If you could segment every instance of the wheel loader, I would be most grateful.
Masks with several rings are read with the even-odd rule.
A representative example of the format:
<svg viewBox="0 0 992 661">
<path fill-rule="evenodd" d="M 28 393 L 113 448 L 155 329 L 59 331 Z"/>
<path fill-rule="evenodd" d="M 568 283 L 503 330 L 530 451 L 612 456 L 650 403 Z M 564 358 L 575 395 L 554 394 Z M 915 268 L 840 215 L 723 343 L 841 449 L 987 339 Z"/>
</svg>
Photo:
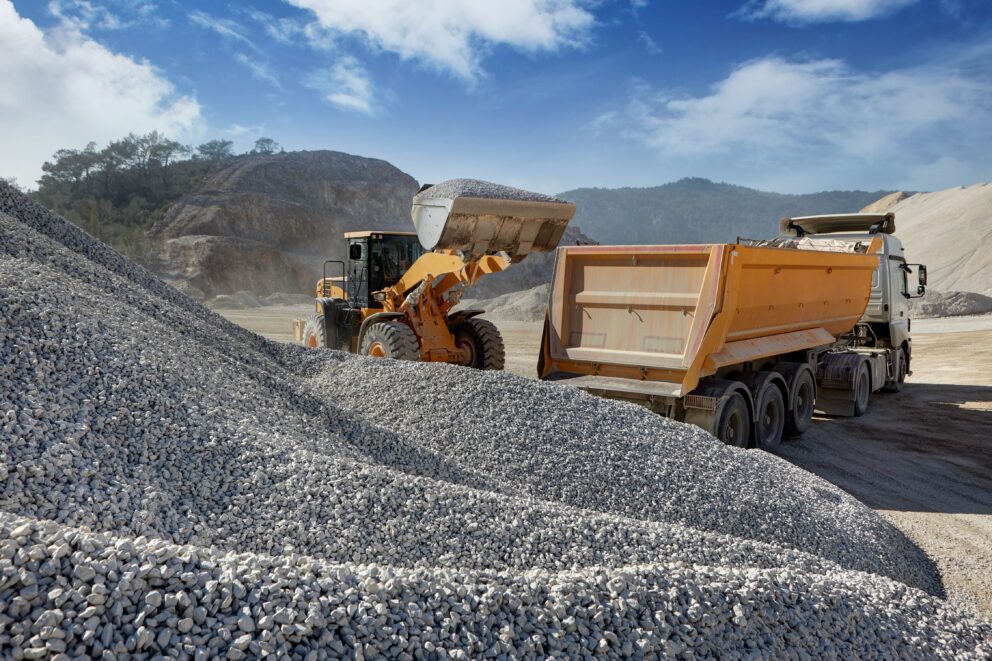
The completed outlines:
<svg viewBox="0 0 992 661">
<path fill-rule="evenodd" d="M 310 348 L 326 347 L 375 357 L 450 363 L 482 369 L 502 370 L 504 363 L 504 343 L 496 326 L 480 317 L 484 310 L 471 309 L 454 311 L 464 292 L 486 274 L 499 272 L 533 252 L 554 251 L 575 211 L 575 204 L 519 190 L 471 180 L 454 180 L 435 186 L 424 186 L 413 199 L 412 218 L 416 232 L 378 231 L 349 232 L 343 236 L 348 243 L 347 260 L 327 260 L 316 288 L 315 312 L 309 320 L 295 319 L 294 336 Z"/>
</svg>

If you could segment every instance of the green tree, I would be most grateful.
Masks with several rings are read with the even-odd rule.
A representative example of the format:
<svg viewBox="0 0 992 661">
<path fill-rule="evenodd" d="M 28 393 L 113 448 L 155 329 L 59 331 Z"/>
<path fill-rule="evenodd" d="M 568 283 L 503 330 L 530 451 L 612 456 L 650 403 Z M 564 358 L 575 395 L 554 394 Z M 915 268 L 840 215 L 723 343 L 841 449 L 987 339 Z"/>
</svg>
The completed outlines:
<svg viewBox="0 0 992 661">
<path fill-rule="evenodd" d="M 228 140 L 212 140 L 197 146 L 197 152 L 200 158 L 207 160 L 219 160 L 231 157 L 232 155 L 233 142 Z"/>
<path fill-rule="evenodd" d="M 195 187 L 206 176 L 224 165 L 233 145 L 228 141 L 214 141 L 203 146 L 209 160 L 201 153 L 195 158 L 188 158 L 194 150 L 156 131 L 140 135 L 130 134 L 99 149 L 94 142 L 81 149 L 59 149 L 43 167 L 44 173 L 33 196 L 40 203 L 82 227 L 142 264 L 152 257 L 144 235 L 154 223 L 163 217 L 172 202 Z"/>
<path fill-rule="evenodd" d="M 254 148 L 251 152 L 253 154 L 273 154 L 280 150 L 281 148 L 277 142 L 270 138 L 264 137 L 258 138 L 255 143 Z"/>
</svg>

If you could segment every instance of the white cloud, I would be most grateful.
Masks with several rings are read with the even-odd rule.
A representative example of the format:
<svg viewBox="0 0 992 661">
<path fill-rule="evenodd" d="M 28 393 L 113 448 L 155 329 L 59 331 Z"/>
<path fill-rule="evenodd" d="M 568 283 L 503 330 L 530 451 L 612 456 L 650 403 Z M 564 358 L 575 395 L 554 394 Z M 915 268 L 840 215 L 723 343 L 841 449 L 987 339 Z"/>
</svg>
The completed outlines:
<svg viewBox="0 0 992 661">
<path fill-rule="evenodd" d="M 664 51 L 660 46 L 647 32 L 642 30 L 643 31 L 639 31 L 637 41 L 642 44 L 646 52 L 651 55 L 656 55 L 660 54 Z"/>
<path fill-rule="evenodd" d="M 90 0 L 50 0 L 48 7 L 49 13 L 63 22 L 74 23 L 80 30 L 120 30 L 142 25 L 163 28 L 169 26 L 169 21 L 157 14 L 157 5 L 147 0 L 104 0 L 100 5 Z"/>
<path fill-rule="evenodd" d="M 304 44 L 319 50 L 330 50 L 334 45 L 333 36 L 317 23 L 306 20 L 301 17 L 277 17 L 255 8 L 234 8 L 262 27 L 271 38 L 283 44 L 294 45 Z"/>
<path fill-rule="evenodd" d="M 248 70 L 253 77 L 269 84 L 278 89 L 282 89 L 282 86 L 278 78 L 266 63 L 241 52 L 234 53 L 234 59 Z"/>
<path fill-rule="evenodd" d="M 369 115 L 377 114 L 375 85 L 362 65 L 354 57 L 346 56 L 339 59 L 329 72 L 313 76 L 308 84 L 322 93 L 325 99 L 333 105 L 343 110 Z"/>
<path fill-rule="evenodd" d="M 466 0 L 286 0 L 293 5 L 313 11 L 322 27 L 333 32 L 363 36 L 372 46 L 397 54 L 404 59 L 417 60 L 471 81 L 480 74 L 480 62 L 487 48 L 504 45 L 526 52 L 553 51 L 582 44 L 595 19 L 584 7 L 585 0 L 503 0 L 499 2 Z"/>
<path fill-rule="evenodd" d="M 747 18 L 766 18 L 787 23 L 844 22 L 859 22 L 890 14 L 914 3 L 919 0 L 752 0 L 738 12 L 739 16 Z"/>
<path fill-rule="evenodd" d="M 173 85 L 148 63 L 114 53 L 81 33 L 76 23 L 64 23 L 44 33 L 30 20 L 19 16 L 11 2 L 0 1 L 0 39 L 4 52 L 0 60 L 0 124 L 3 128 L 4 144 L 0 152 L 0 176 L 16 176 L 22 185 L 31 186 L 40 174 L 40 165 L 59 148 L 84 145 L 88 141 L 106 142 L 132 132 L 162 131 L 174 138 L 181 138 L 198 126 L 201 118 L 199 105 L 193 97 L 176 95 Z"/>
<path fill-rule="evenodd" d="M 970 166 L 977 177 L 987 177 L 987 155 L 992 147 L 992 81 L 983 67 L 973 68 L 963 61 L 959 68 L 912 68 L 872 74 L 855 72 L 838 59 L 795 62 L 776 57 L 767 57 L 742 64 L 702 96 L 682 98 L 656 93 L 643 85 L 635 91 L 631 112 L 635 135 L 668 159 L 680 158 L 689 163 L 706 163 L 725 172 L 763 173 L 767 177 L 795 178 L 799 172 L 821 180 L 857 179 L 860 172 L 866 181 L 918 181 L 920 172 L 934 172 L 934 165 L 952 157 L 958 173 Z"/>
<path fill-rule="evenodd" d="M 203 28 L 210 30 L 225 38 L 236 41 L 255 49 L 254 43 L 246 35 L 246 30 L 239 24 L 236 21 L 215 17 L 198 10 L 194 10 L 189 16 L 191 21 Z"/>
</svg>

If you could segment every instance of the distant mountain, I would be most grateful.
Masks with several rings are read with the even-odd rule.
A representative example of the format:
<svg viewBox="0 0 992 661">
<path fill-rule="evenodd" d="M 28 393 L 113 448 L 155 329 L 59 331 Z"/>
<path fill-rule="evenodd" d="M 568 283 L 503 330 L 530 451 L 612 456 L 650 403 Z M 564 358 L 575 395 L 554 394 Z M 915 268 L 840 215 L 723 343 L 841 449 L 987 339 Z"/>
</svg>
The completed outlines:
<svg viewBox="0 0 992 661">
<path fill-rule="evenodd" d="M 796 195 L 765 192 L 741 186 L 713 182 L 702 178 L 686 178 L 678 181 L 650 188 L 582 188 L 560 193 L 559 196 L 577 204 L 577 212 L 572 222 L 596 241 L 607 244 L 691 243 L 732 242 L 738 237 L 767 238 L 777 233 L 777 222 L 781 217 L 830 213 L 855 212 L 891 192 L 833 191 Z"/>
</svg>

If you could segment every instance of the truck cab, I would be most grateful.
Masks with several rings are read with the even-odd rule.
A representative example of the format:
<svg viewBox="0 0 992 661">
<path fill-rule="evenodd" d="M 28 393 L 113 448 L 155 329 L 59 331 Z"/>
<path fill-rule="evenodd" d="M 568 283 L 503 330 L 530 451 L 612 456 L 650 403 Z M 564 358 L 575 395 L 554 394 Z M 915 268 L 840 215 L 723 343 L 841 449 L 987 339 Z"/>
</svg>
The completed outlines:
<svg viewBox="0 0 992 661">
<path fill-rule="evenodd" d="M 860 214 L 824 215 L 785 218 L 780 221 L 780 233 L 783 238 L 808 243 L 812 248 L 826 249 L 855 246 L 860 243 L 866 245 L 876 239 L 880 239 L 879 264 L 873 274 L 870 298 L 864 314 L 851 335 L 841 339 L 848 346 L 885 350 L 889 360 L 890 389 L 899 389 L 910 369 L 912 352 L 911 331 L 910 300 L 925 295 L 927 276 L 926 265 L 907 262 L 904 248 L 895 234 L 895 218 L 893 213 L 858 213 Z"/>
</svg>

